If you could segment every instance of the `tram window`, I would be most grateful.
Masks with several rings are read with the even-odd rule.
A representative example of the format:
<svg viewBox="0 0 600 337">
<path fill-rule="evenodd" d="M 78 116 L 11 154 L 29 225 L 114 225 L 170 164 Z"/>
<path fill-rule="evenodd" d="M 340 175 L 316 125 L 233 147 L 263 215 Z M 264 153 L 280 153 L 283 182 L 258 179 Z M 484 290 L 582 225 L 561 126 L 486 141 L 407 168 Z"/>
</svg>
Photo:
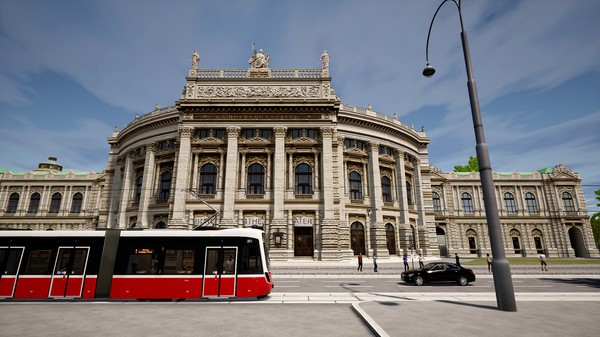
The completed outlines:
<svg viewBox="0 0 600 337">
<path fill-rule="evenodd" d="M 29 258 L 25 274 L 34 275 L 42 275 L 50 273 L 50 265 L 52 253 L 52 250 L 32 250 L 29 255 Z"/>
<path fill-rule="evenodd" d="M 3 272 L 4 275 L 16 275 L 21 255 L 22 251 L 21 249 L 8 249 L 4 248 L 0 250 L 0 264 L 4 259 L 7 253 L 7 263 L 5 268 Z"/>
<path fill-rule="evenodd" d="M 166 250 L 164 268 L 164 274 L 186 274 L 192 273 L 193 269 L 194 261 L 194 250 Z"/>
<path fill-rule="evenodd" d="M 157 273 L 157 267 L 158 263 L 154 249 L 135 249 L 129 256 L 127 271 L 127 274 L 152 274 Z"/>
<path fill-rule="evenodd" d="M 260 249 L 258 245 L 253 245 L 251 246 L 245 246 L 241 247 L 241 252 L 240 257 L 242 262 L 239 274 L 262 274 L 263 270 L 262 266 L 261 259 Z"/>
</svg>

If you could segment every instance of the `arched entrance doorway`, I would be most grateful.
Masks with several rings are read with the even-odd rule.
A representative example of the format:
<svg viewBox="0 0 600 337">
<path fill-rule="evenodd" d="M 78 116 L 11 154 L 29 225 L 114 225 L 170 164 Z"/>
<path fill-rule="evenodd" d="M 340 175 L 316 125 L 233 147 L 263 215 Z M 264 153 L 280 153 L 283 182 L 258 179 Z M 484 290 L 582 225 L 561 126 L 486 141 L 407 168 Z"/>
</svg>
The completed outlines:
<svg viewBox="0 0 600 337">
<path fill-rule="evenodd" d="M 571 247 L 574 249 L 576 258 L 577 257 L 586 257 L 586 251 L 582 233 L 579 229 L 573 226 L 568 231 L 571 244 Z"/>
<path fill-rule="evenodd" d="M 440 227 L 436 227 L 436 232 L 438 243 L 440 254 L 442 256 L 448 256 L 448 253 L 446 241 L 446 237 L 444 229 Z"/>
<path fill-rule="evenodd" d="M 391 223 L 387 223 L 385 226 L 386 230 L 387 248 L 390 255 L 394 255 L 396 254 L 395 235 L 394 227 Z"/>
<path fill-rule="evenodd" d="M 355 222 L 351 224 L 351 248 L 353 251 L 354 255 L 365 254 L 365 237 L 364 226 L 359 222 Z"/>
</svg>

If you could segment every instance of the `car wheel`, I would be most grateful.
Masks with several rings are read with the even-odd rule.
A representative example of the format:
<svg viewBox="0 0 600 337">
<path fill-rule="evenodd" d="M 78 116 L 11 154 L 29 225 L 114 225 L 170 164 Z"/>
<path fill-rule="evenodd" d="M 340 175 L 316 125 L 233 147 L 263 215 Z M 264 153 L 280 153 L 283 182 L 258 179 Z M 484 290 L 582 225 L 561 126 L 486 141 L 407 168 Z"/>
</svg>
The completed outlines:
<svg viewBox="0 0 600 337">
<path fill-rule="evenodd" d="M 417 276 L 414 280 L 414 284 L 418 286 L 419 286 L 423 285 L 424 281 L 422 277 L 421 276 Z"/>
<path fill-rule="evenodd" d="M 458 284 L 462 286 L 464 286 L 468 284 L 468 281 L 466 277 L 464 276 L 460 276 L 457 281 Z"/>
</svg>

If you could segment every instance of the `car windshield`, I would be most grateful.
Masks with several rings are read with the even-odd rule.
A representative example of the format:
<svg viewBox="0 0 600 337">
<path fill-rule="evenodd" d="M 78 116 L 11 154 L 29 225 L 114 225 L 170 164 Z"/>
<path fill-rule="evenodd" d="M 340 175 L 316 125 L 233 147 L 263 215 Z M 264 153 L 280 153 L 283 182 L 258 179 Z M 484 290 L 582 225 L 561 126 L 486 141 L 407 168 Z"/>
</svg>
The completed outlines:
<svg viewBox="0 0 600 337">
<path fill-rule="evenodd" d="M 437 264 L 433 263 L 428 263 L 424 265 L 423 269 L 430 269 Z"/>
</svg>

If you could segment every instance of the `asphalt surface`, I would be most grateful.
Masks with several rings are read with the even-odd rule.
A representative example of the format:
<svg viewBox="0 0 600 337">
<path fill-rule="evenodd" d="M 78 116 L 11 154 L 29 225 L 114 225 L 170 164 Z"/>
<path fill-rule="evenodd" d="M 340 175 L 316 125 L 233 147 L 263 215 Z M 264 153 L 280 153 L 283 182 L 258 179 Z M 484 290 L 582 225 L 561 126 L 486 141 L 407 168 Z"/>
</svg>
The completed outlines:
<svg viewBox="0 0 600 337">
<path fill-rule="evenodd" d="M 118 301 L 22 301 L 0 300 L 0 336 L 252 336 L 268 337 L 273 336 L 345 336 L 527 336 L 597 336 L 600 329 L 600 321 L 597 316 L 600 311 L 600 287 L 588 286 L 584 292 L 515 292 L 517 311 L 511 312 L 498 310 L 494 292 L 454 292 L 438 293 L 412 292 L 381 293 L 376 291 L 335 293 L 274 293 L 262 300 L 215 300 L 156 302 Z M 329 275 L 333 277 L 358 273 L 354 261 L 328 262 L 303 260 L 286 262 L 272 261 L 272 269 L 276 279 L 288 275 Z M 588 265 L 553 266 L 550 259 L 549 272 L 542 272 L 535 266 L 516 266 L 511 268 L 513 275 L 526 274 L 532 277 L 538 275 L 561 274 L 584 278 L 591 275 L 595 278 L 600 277 L 600 264 Z M 362 275 L 387 275 L 398 274 L 403 270 L 401 259 L 379 260 L 378 273 L 373 272 L 369 259 L 365 259 Z M 476 274 L 488 273 L 486 266 L 475 266 Z"/>
</svg>

